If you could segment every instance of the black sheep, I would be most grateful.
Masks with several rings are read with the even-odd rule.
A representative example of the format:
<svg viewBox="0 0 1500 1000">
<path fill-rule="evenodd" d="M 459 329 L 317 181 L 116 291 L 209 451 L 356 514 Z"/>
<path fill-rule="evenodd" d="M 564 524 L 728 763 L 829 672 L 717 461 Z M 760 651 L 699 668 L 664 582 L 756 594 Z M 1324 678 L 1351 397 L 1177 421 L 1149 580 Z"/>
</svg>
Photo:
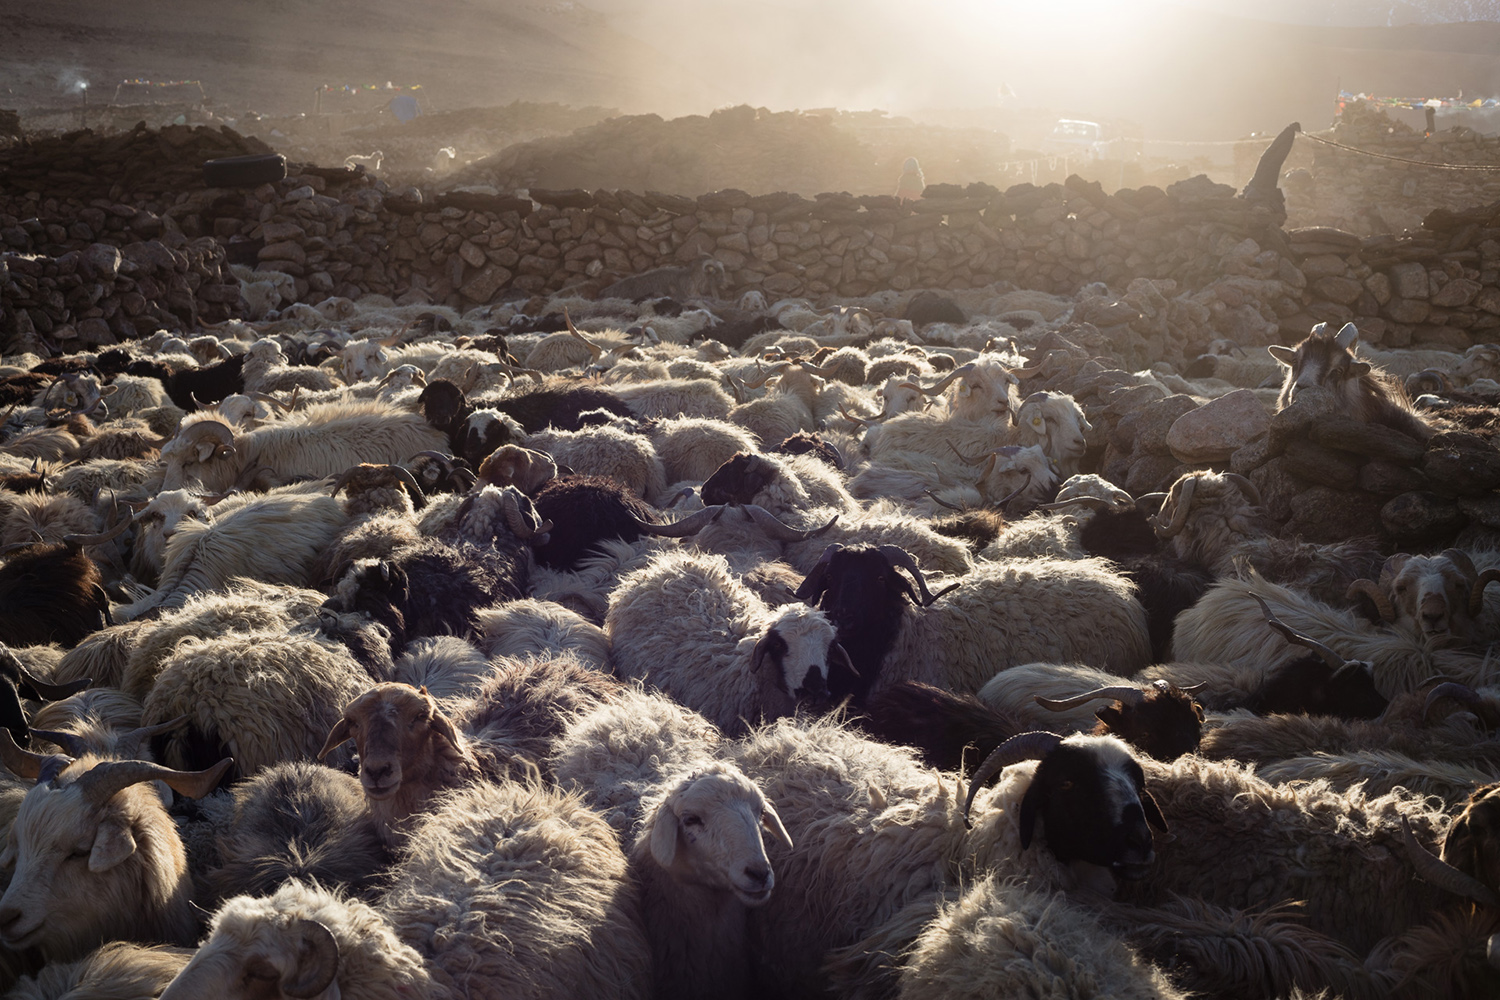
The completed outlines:
<svg viewBox="0 0 1500 1000">
<path fill-rule="evenodd" d="M 988 753 L 1022 730 L 1020 725 L 971 695 L 958 695 L 920 682 L 904 681 L 884 690 L 870 699 L 859 725 L 873 737 L 883 742 L 917 748 L 926 765 L 947 771 L 957 770 L 962 766 L 965 777 L 970 776 Z"/>
<path fill-rule="evenodd" d="M 608 477 L 565 475 L 552 479 L 537 492 L 534 501 L 539 517 L 554 524 L 547 542 L 533 547 L 537 562 L 544 567 L 569 570 L 602 541 L 612 539 L 634 542 L 641 534 L 635 520 L 657 523 L 659 519 L 657 510 L 632 494 L 621 484 Z"/>
<path fill-rule="evenodd" d="M 78 547 L 62 543 L 38 543 L 11 554 L 0 568 L 0 642 L 13 646 L 29 646 L 56 643 L 69 648 L 107 624 L 109 606 L 98 567 Z"/>
<path fill-rule="evenodd" d="M 924 608 L 958 584 L 931 595 L 913 557 L 898 546 L 836 545 L 830 545 L 796 591 L 797 598 L 825 612 L 836 628 L 838 641 L 848 654 L 852 669 L 830 663 L 828 688 L 833 702 L 849 696 L 855 705 L 862 705 L 901 627 L 906 601 Z M 916 588 L 897 570 L 905 569 L 916 582 Z"/>
<path fill-rule="evenodd" d="M 1215 578 L 1207 568 L 1188 563 L 1160 551 L 1158 537 L 1145 512 L 1136 507 L 1122 511 L 1098 510 L 1080 529 L 1080 544 L 1089 554 L 1110 559 L 1120 567 L 1121 572 L 1139 588 L 1139 598 L 1146 612 L 1153 659 L 1160 663 L 1168 658 L 1176 616 L 1195 605 L 1213 583 Z"/>
<path fill-rule="evenodd" d="M 176 371 L 156 361 L 142 360 L 133 362 L 125 368 L 127 374 L 145 377 L 155 377 L 162 382 L 168 395 L 177 407 L 190 412 L 197 409 L 197 403 L 217 403 L 234 394 L 243 393 L 245 389 L 243 375 L 244 355 L 238 355 L 207 366 Z"/>
<path fill-rule="evenodd" d="M 338 585 L 345 611 L 362 611 L 390 632 L 393 655 L 414 638 L 451 634 L 471 639 L 477 634 L 476 615 L 479 610 L 504 601 L 521 599 L 528 583 L 525 562 L 496 551 L 466 544 L 454 545 L 431 538 L 397 550 L 385 559 L 353 569 L 352 580 Z"/>
</svg>

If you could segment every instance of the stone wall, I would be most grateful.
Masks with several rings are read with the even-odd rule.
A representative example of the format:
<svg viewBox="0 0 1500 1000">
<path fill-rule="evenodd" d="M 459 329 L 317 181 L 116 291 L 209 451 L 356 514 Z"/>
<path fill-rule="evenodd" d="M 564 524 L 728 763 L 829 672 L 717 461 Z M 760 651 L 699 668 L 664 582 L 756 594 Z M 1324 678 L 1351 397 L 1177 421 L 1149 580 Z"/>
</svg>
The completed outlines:
<svg viewBox="0 0 1500 1000">
<path fill-rule="evenodd" d="M 1294 177 L 1285 185 L 1290 223 L 1295 226 L 1332 226 L 1362 235 L 1397 232 L 1416 227 L 1434 209 L 1457 210 L 1500 200 L 1500 135 L 1484 135 L 1465 126 L 1446 127 L 1428 136 L 1364 103 L 1349 104 L 1328 137 L 1344 145 L 1405 160 L 1492 167 L 1488 171 L 1446 169 L 1373 157 L 1299 138 L 1287 169 L 1302 167 L 1308 175 Z"/>
<path fill-rule="evenodd" d="M 181 128 L 110 138 L 116 166 L 106 173 L 73 148 L 103 142 L 85 133 L 50 141 L 53 160 L 73 167 L 36 173 L 44 151 L 28 146 L 32 174 L 6 173 L 0 157 L 0 238 L 34 270 L 98 243 L 124 247 L 146 240 L 198 261 L 183 269 L 200 316 L 218 316 L 225 305 L 223 258 L 205 248 L 222 245 L 228 260 L 291 274 L 300 301 L 375 293 L 466 308 L 510 297 L 575 288 L 587 294 L 620 276 L 710 253 L 726 264 L 733 294 L 758 288 L 773 296 L 856 297 L 883 289 L 983 287 L 997 282 L 1068 295 L 1086 291 L 1083 319 L 1128 340 L 1141 362 L 1189 357 L 1220 337 L 1248 346 L 1295 339 L 1315 322 L 1356 319 L 1372 344 L 1464 347 L 1492 339 L 1500 315 L 1500 206 L 1433 214 L 1413 233 L 1364 237 L 1329 227 L 1282 229 L 1275 214 L 1202 177 L 1159 188 L 1124 189 L 1113 194 L 1078 178 L 1045 186 L 932 185 L 923 201 L 905 208 L 886 196 L 759 194 L 727 189 L 693 198 L 651 192 L 531 190 L 529 198 L 456 192 L 427 196 L 414 187 L 393 191 L 360 172 L 294 165 L 288 179 L 252 190 L 205 189 L 196 168 L 209 150 L 249 143 L 231 132 Z M 168 324 L 190 317 L 179 285 L 175 304 L 164 287 L 141 313 Z M 4 333 L 14 333 L 21 308 L 40 327 L 33 294 L 20 295 L 5 285 Z M 85 317 L 70 308 L 57 317 L 53 295 L 45 317 L 57 326 Z M 155 159 L 149 172 L 136 165 L 136 156 Z"/>
</svg>

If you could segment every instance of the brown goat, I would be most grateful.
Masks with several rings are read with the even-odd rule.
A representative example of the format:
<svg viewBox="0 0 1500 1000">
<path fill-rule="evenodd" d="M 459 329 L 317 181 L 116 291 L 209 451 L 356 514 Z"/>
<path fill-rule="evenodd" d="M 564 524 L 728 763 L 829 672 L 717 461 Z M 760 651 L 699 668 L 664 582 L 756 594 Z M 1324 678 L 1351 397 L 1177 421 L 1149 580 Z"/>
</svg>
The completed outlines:
<svg viewBox="0 0 1500 1000">
<path fill-rule="evenodd" d="M 1302 387 L 1319 386 L 1328 390 L 1338 401 L 1341 412 L 1361 422 L 1381 424 L 1426 442 L 1437 430 L 1415 412 L 1400 382 L 1388 373 L 1356 358 L 1353 351 L 1358 339 L 1358 329 L 1348 322 L 1335 334 L 1327 324 L 1320 322 L 1296 348 L 1270 345 L 1267 350 L 1288 369 L 1278 401 L 1278 410 L 1291 404 Z"/>
<path fill-rule="evenodd" d="M 349 739 L 355 740 L 360 762 L 359 776 L 369 808 L 384 843 L 395 847 L 401 840 L 405 823 L 438 791 L 479 779 L 481 770 L 467 742 L 424 688 L 418 689 L 402 683 L 381 683 L 348 704 L 319 754 L 320 759 Z"/>
</svg>

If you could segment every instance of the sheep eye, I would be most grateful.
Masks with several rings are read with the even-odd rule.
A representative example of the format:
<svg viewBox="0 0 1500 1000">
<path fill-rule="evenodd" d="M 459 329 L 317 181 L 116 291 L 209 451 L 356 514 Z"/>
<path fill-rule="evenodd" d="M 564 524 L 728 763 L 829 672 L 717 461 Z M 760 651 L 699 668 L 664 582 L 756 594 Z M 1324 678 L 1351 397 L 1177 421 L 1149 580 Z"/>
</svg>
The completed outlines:
<svg viewBox="0 0 1500 1000">
<path fill-rule="evenodd" d="M 1065 792 L 1072 790 L 1074 783 L 1069 780 L 1065 780 L 1059 784 L 1059 790 Z"/>
<path fill-rule="evenodd" d="M 702 818 L 692 813 L 681 818 L 684 826 L 702 826 Z"/>
</svg>

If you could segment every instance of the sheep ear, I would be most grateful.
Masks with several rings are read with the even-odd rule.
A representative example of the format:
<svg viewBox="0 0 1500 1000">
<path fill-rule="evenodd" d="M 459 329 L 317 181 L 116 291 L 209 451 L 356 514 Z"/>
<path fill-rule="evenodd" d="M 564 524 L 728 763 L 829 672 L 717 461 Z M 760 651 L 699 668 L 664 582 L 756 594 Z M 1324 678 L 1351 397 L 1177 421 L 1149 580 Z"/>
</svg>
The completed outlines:
<svg viewBox="0 0 1500 1000">
<path fill-rule="evenodd" d="M 134 854 L 136 850 L 136 842 L 128 827 L 118 819 L 105 819 L 99 825 L 89 858 L 88 867 L 91 872 L 101 873 L 113 869 Z"/>
<path fill-rule="evenodd" d="M 1371 370 L 1371 365 L 1364 362 L 1356 362 L 1348 365 L 1348 372 L 1351 377 L 1362 377 L 1369 374 Z"/>
<path fill-rule="evenodd" d="M 789 849 L 793 848 L 794 844 L 775 809 L 768 800 L 761 815 L 762 826 Z"/>
<path fill-rule="evenodd" d="M 767 658 L 771 658 L 779 669 L 788 649 L 788 645 L 775 628 L 770 628 L 756 643 L 753 649 L 751 667 L 753 673 L 758 673 Z"/>
<path fill-rule="evenodd" d="M 1352 348 L 1358 340 L 1359 332 L 1357 328 L 1352 322 L 1347 322 L 1340 330 L 1334 339 L 1337 346 L 1348 349 Z"/>
<path fill-rule="evenodd" d="M 1164 833 L 1168 832 L 1168 826 L 1164 816 L 1160 809 L 1158 804 L 1148 791 L 1142 788 L 1139 793 L 1140 801 L 1146 818 L 1149 824 Z"/>
<path fill-rule="evenodd" d="M 201 463 L 206 463 L 216 454 L 216 446 L 210 442 L 201 442 L 197 447 L 196 451 L 197 461 Z"/>
<path fill-rule="evenodd" d="M 317 755 L 318 759 L 322 760 L 334 749 L 350 738 L 351 725 L 347 718 L 341 718 L 331 730 L 322 748 Z"/>
<path fill-rule="evenodd" d="M 1267 349 L 1270 354 L 1278 361 L 1290 367 L 1294 365 L 1296 360 L 1296 351 L 1291 348 L 1279 345 L 1270 345 Z"/>
<path fill-rule="evenodd" d="M 1034 779 L 1023 796 L 1019 813 L 1019 829 L 1021 846 L 1023 850 L 1028 849 L 1034 835 L 1034 828 L 1040 806 L 1043 793 L 1039 783 Z"/>
<path fill-rule="evenodd" d="M 653 819 L 649 842 L 650 851 L 657 864 L 664 868 L 670 867 L 675 857 L 678 838 L 678 826 L 677 817 L 665 801 L 658 809 Z"/>
</svg>

